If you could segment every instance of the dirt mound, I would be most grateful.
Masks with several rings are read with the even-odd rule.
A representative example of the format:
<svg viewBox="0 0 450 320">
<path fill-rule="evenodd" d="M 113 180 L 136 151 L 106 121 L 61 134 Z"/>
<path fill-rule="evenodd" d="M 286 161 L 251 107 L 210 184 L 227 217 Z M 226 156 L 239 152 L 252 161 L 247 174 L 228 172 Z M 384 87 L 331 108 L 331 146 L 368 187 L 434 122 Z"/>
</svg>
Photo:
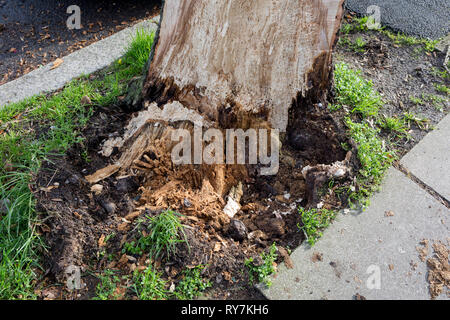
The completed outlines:
<svg viewBox="0 0 450 320">
<path fill-rule="evenodd" d="M 325 109 L 317 105 L 312 105 L 292 118 L 301 119 L 292 123 L 281 150 L 278 174 L 271 176 L 258 175 L 260 165 L 174 165 L 161 134 L 137 153 L 127 168 L 115 168 L 113 173 L 89 183 L 85 178 L 94 176 L 98 171 L 113 166 L 124 159 L 124 149 L 113 147 L 109 156 L 101 155 L 106 140 L 124 136 L 124 129 L 136 115 L 126 114 L 120 109 L 98 110 L 83 133 L 86 139 L 83 145 L 77 145 L 64 156 L 45 163 L 37 178 L 36 192 L 39 211 L 44 212 L 45 225 L 42 229 L 49 247 L 47 263 L 52 275 L 59 281 L 65 281 L 67 267 L 78 266 L 98 272 L 106 268 L 118 268 L 127 274 L 149 262 L 149 257 L 144 255 L 128 261 L 122 254 L 123 245 L 136 237 L 135 219 L 142 216 L 154 216 L 169 208 L 181 214 L 189 243 L 189 249 L 181 243 L 177 255 L 170 261 L 153 261 L 154 265 L 164 271 L 164 276 L 170 281 L 175 281 L 184 268 L 202 264 L 207 266 L 202 273 L 212 280 L 218 290 L 218 297 L 225 297 L 229 288 L 248 284 L 247 274 L 241 272 L 245 259 L 259 254 L 274 242 L 281 247 L 296 248 L 305 238 L 298 229 L 301 219 L 297 211 L 298 206 L 315 205 L 320 201 L 323 208 L 340 208 L 346 199 L 338 199 L 333 192 L 324 192 L 323 185 L 331 178 L 335 163 L 344 163 L 350 167 L 349 155 L 340 147 L 345 138 Z M 240 205 L 232 218 L 224 210 L 231 198 Z M 337 180 L 347 183 L 352 175 L 351 170 Z M 315 174 L 305 174 L 305 168 L 312 172 L 321 173 L 319 183 Z M 133 149 L 126 141 L 123 146 Z M 107 244 L 103 243 L 106 237 L 110 238 Z"/>
</svg>

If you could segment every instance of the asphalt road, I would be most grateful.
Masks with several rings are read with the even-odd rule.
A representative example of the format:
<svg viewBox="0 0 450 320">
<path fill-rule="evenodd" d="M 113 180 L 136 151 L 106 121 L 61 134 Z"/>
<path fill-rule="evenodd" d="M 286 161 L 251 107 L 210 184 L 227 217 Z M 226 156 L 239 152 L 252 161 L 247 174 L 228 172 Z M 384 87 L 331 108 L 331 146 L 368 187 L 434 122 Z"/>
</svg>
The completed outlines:
<svg viewBox="0 0 450 320">
<path fill-rule="evenodd" d="M 37 0 L 0 0 L 0 85 L 23 75 L 44 64 L 48 63 L 99 40 L 136 23 L 146 18 L 150 18 L 159 13 L 160 0 L 118 0 L 114 1 L 104 0 Z M 76 5 L 80 7 L 81 13 L 81 29 L 68 30 L 66 22 L 70 15 L 66 9 L 71 5 Z"/>
<path fill-rule="evenodd" d="M 380 7 L 381 19 L 381 23 L 397 31 L 403 32 L 407 34 L 429 38 L 436 39 L 446 35 L 450 32 L 450 0 L 346 0 L 346 7 L 350 10 L 362 15 L 367 15 L 367 8 L 372 5 L 376 5 Z"/>
</svg>

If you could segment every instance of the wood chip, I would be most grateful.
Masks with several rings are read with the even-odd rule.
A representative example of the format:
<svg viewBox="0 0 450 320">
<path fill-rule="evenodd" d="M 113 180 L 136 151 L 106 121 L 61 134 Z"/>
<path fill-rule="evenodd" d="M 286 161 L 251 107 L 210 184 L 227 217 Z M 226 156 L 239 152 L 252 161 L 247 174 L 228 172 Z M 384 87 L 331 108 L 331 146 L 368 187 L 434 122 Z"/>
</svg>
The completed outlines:
<svg viewBox="0 0 450 320">
<path fill-rule="evenodd" d="M 104 240 L 105 240 L 105 236 L 106 235 L 102 234 L 99 239 L 98 241 L 98 245 L 100 248 L 105 246 L 106 244 Z"/>
</svg>

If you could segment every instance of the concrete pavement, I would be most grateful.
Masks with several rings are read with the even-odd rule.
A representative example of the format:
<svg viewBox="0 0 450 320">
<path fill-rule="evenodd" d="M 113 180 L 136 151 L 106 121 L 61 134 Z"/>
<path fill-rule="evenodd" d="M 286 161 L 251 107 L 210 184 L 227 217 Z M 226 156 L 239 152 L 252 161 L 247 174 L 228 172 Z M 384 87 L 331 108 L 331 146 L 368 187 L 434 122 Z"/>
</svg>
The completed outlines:
<svg viewBox="0 0 450 320">
<path fill-rule="evenodd" d="M 48 64 L 25 75 L 17 79 L 0 86 L 0 108 L 6 104 L 18 102 L 32 96 L 46 92 L 50 92 L 61 88 L 69 81 L 84 74 L 90 74 L 107 66 L 123 55 L 125 50 L 138 29 L 142 28 L 151 31 L 156 31 L 157 24 L 151 21 L 144 21 L 84 48 L 77 51 L 63 58 L 64 63 L 52 70 L 52 63 Z M 159 17 L 153 20 L 158 21 Z"/>
<path fill-rule="evenodd" d="M 424 188 L 424 183 L 431 187 L 442 197 L 447 198 L 450 184 L 450 130 L 450 115 L 447 115 L 436 128 L 402 159 L 401 164 L 415 176 L 423 180 L 419 185 L 394 167 L 389 170 L 379 193 L 375 194 L 368 209 L 361 213 L 353 212 L 339 215 L 336 221 L 324 232 L 324 236 L 311 248 L 305 243 L 294 251 L 291 257 L 294 264 L 294 269 L 287 269 L 283 264 L 273 280 L 273 286 L 269 289 L 261 287 L 262 293 L 270 299 L 354 299 L 357 294 L 369 299 L 430 299 L 426 262 L 419 259 L 417 248 L 423 239 L 429 240 L 430 244 L 440 241 L 450 248 L 450 211 L 447 202 L 437 199 Z M 449 299 L 444 287 L 444 293 L 437 299 Z M 432 256 L 434 250 L 430 249 L 428 257 Z"/>
</svg>

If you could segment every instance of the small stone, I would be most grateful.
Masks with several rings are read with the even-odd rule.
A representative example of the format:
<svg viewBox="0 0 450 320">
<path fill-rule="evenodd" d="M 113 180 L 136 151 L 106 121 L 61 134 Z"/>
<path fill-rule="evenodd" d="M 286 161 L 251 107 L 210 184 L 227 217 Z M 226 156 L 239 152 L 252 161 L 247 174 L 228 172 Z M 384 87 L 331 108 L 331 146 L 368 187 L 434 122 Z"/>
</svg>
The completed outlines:
<svg viewBox="0 0 450 320">
<path fill-rule="evenodd" d="M 394 212 L 390 210 L 385 212 L 385 217 L 390 217 L 394 216 Z"/>
<path fill-rule="evenodd" d="M 354 297 L 353 296 L 354 300 L 366 300 L 366 297 L 363 296 L 358 293 L 356 293 Z"/>
<path fill-rule="evenodd" d="M 237 241 L 241 241 L 245 239 L 247 239 L 248 234 L 247 229 L 245 225 L 242 221 L 234 219 L 230 220 L 230 225 L 228 231 L 230 237 Z"/>
<path fill-rule="evenodd" d="M 184 198 L 183 202 L 184 206 L 188 208 L 192 206 L 192 203 L 186 198 Z"/>
<path fill-rule="evenodd" d="M 290 167 L 294 168 L 296 164 L 296 160 L 292 157 L 290 156 L 286 156 L 282 158 L 282 163 L 283 163 Z"/>
<path fill-rule="evenodd" d="M 287 203 L 288 201 L 285 197 L 284 195 L 279 195 L 275 197 L 277 201 L 284 203 Z"/>
<path fill-rule="evenodd" d="M 318 252 L 314 252 L 311 258 L 311 260 L 314 264 L 315 263 L 319 261 L 323 261 L 323 254 Z"/>
<path fill-rule="evenodd" d="M 263 231 L 259 230 L 256 230 L 252 232 L 248 235 L 248 238 L 251 240 L 264 240 L 268 239 L 268 237 Z"/>
<path fill-rule="evenodd" d="M 133 256 L 127 255 L 128 261 L 131 263 L 136 263 L 137 261 L 138 260 L 134 257 Z"/>
<path fill-rule="evenodd" d="M 75 175 L 71 175 L 68 179 L 65 180 L 65 184 L 78 184 L 80 180 L 80 179 L 77 175 L 73 174 Z"/>
<path fill-rule="evenodd" d="M 116 186 L 118 192 L 127 193 L 131 192 L 137 188 L 137 184 L 133 177 L 127 177 L 125 178 L 119 179 Z"/>
<path fill-rule="evenodd" d="M 92 103 L 91 99 L 87 96 L 83 96 L 81 99 L 81 104 L 84 105 L 91 105 Z"/>
<path fill-rule="evenodd" d="M 114 214 L 117 208 L 115 204 L 111 202 L 103 201 L 102 200 L 101 205 L 105 210 L 108 214 Z"/>
</svg>

